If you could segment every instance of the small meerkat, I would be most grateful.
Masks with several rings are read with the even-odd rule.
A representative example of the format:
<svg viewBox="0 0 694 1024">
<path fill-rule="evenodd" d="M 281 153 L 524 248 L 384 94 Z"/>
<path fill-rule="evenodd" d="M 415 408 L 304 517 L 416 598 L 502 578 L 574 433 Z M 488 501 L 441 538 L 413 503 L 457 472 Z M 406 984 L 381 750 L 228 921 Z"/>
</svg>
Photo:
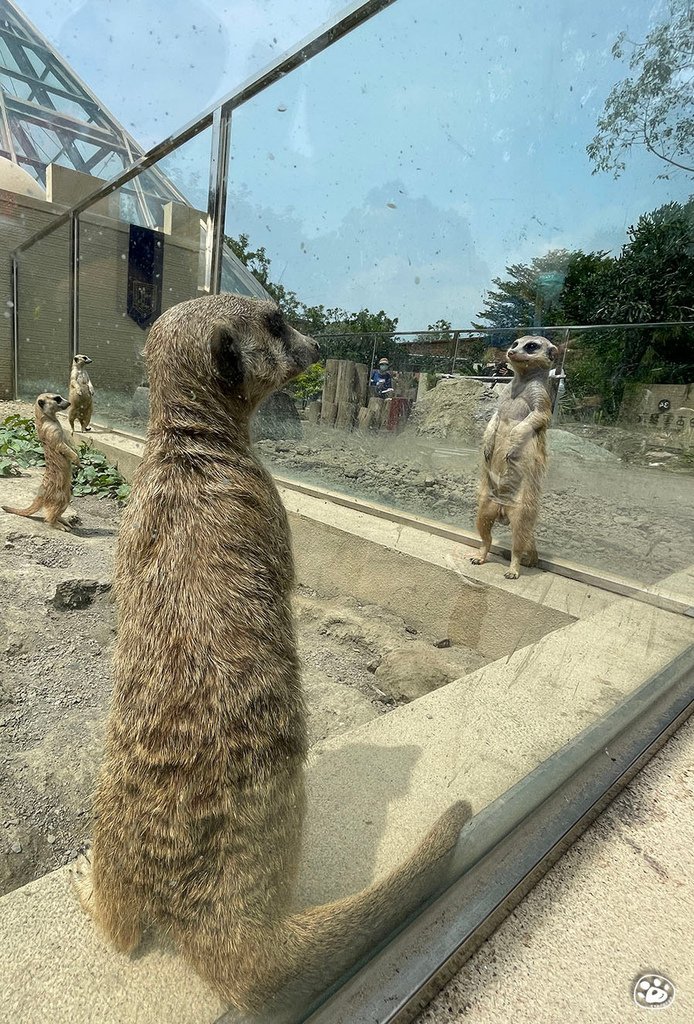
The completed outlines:
<svg viewBox="0 0 694 1024">
<path fill-rule="evenodd" d="M 116 561 L 115 586 L 119 626 L 114 662 L 114 697 L 107 729 L 106 752 L 96 796 L 92 852 L 75 868 L 75 881 L 83 906 L 118 951 L 133 951 L 150 925 L 169 935 L 194 968 L 231 1005 L 242 1011 L 264 1008 L 282 989 L 282 1013 L 291 999 L 313 998 L 383 938 L 445 881 L 447 862 L 470 808 L 456 803 L 436 823 L 411 856 L 387 878 L 350 897 L 297 912 L 292 906 L 305 813 L 304 764 L 308 749 L 306 712 L 291 603 L 294 569 L 288 521 L 277 488 L 251 447 L 248 421 L 260 400 L 317 361 L 318 345 L 289 326 L 275 303 L 224 294 L 186 301 L 166 311 L 152 327 L 145 348 L 150 389 L 150 415 L 145 453 L 121 522 Z"/>
<path fill-rule="evenodd" d="M 488 425 L 483 438 L 484 461 L 478 501 L 477 528 L 483 542 L 479 555 L 471 559 L 473 564 L 485 564 L 492 542 L 492 526 L 497 521 L 511 526 L 512 552 L 510 567 L 504 574 L 507 579 L 518 579 L 521 563 L 530 566 L 537 564 L 538 557 L 534 537 L 534 531 L 538 515 L 542 481 L 547 465 L 546 431 L 551 422 L 552 406 L 550 395 L 549 371 L 557 356 L 558 348 L 544 337 L 525 336 L 513 342 L 506 353 L 513 370 L 513 380 L 502 392 L 497 410 Z"/>
<path fill-rule="evenodd" d="M 70 408 L 68 418 L 73 435 L 75 419 L 79 420 L 82 432 L 87 432 L 91 430 L 89 426 L 93 410 L 93 403 L 94 389 L 87 371 L 85 367 L 93 362 L 91 358 L 82 354 L 76 354 L 73 359 L 69 383 L 69 394 Z"/>
<path fill-rule="evenodd" d="M 80 465 L 78 453 L 66 440 L 61 426 L 57 419 L 57 412 L 67 409 L 70 403 L 57 394 L 45 393 L 39 395 L 34 406 L 34 413 L 37 435 L 44 449 L 45 463 L 44 477 L 34 502 L 24 510 L 2 505 L 4 511 L 21 516 L 31 516 L 43 508 L 45 512 L 45 521 L 53 528 L 64 531 L 70 531 L 70 524 L 61 517 L 70 502 L 71 491 L 72 464 Z"/>
</svg>

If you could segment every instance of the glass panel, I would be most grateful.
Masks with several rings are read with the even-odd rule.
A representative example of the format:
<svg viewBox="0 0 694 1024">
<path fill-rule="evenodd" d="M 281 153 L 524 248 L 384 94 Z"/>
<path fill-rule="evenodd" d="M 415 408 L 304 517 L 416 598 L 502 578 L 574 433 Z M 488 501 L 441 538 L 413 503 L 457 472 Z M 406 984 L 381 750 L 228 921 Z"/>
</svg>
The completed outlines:
<svg viewBox="0 0 694 1024">
<path fill-rule="evenodd" d="M 67 390 L 71 352 L 69 318 L 69 225 L 65 224 L 51 233 L 20 255 L 18 268 L 19 292 L 18 327 L 18 363 L 17 368 L 19 397 L 33 404 L 37 395 L 45 391 Z"/>
<path fill-rule="evenodd" d="M 89 370 L 95 391 L 93 416 L 97 424 L 142 434 L 145 430 L 148 408 L 145 368 L 141 358 L 149 327 L 158 314 L 176 303 L 202 294 L 203 287 L 211 129 L 207 130 L 80 216 L 79 333 L 78 351 L 94 360 Z"/>
<path fill-rule="evenodd" d="M 315 739 L 321 740 L 310 785 L 326 799 L 306 829 L 307 878 L 332 896 L 350 893 L 378 874 L 372 861 L 361 871 L 364 836 L 359 826 L 322 879 L 321 840 L 331 799 L 341 808 L 332 823 L 376 821 L 376 846 L 394 854 L 410 822 L 457 795 L 479 811 L 637 688 L 653 670 L 692 644 L 690 622 L 694 484 L 685 412 L 692 392 L 692 183 L 636 143 L 624 151 L 624 167 L 603 167 L 610 157 L 610 92 L 630 71 L 613 44 L 621 32 L 642 40 L 665 16 L 643 2 L 624 10 L 543 3 L 506 11 L 502 28 L 495 11 L 449 0 L 426 9 L 416 0 L 404 0 L 234 113 L 226 232 L 229 245 L 280 302 L 292 323 L 321 342 L 321 362 L 259 408 L 252 427 L 258 450 L 278 480 L 290 512 L 299 583 L 300 639 Z M 350 713 L 327 723 L 320 717 L 328 687 L 336 687 Z M 379 711 L 353 736 L 343 720 L 360 713 L 358 693 Z M 486 562 L 478 546 L 491 518 L 496 548 Z M 513 536 L 525 562 L 533 562 L 535 537 L 542 565 L 510 564 Z M 514 365 L 524 386 L 512 405 L 506 392 Z M 411 742 L 414 761 L 387 759 Z M 478 519 L 480 481 L 490 490 Z M 506 416 L 503 427 L 489 433 L 497 412 Z M 492 437 L 488 470 L 482 450 Z M 394 636 L 392 614 L 406 632 Z M 310 686 L 319 667 L 323 686 Z"/>
<path fill-rule="evenodd" d="M 562 15 L 548 4 L 536 4 L 543 31 L 531 40 L 535 59 L 526 68 L 520 42 L 529 32 L 525 11 L 513 10 L 501 36 L 485 12 L 447 2 L 428 10 L 425 21 L 415 0 L 403 0 L 235 113 L 227 231 L 231 244 L 302 328 L 320 338 L 325 357 L 356 362 L 372 375 L 383 356 L 390 360 L 392 402 L 379 412 L 373 388 L 335 394 L 337 365 L 293 386 L 302 430 L 261 413 L 255 424 L 263 455 L 278 474 L 456 525 L 475 536 L 480 441 L 504 382 L 491 379 L 511 340 L 531 331 L 558 341 L 564 380 L 549 432 L 550 461 L 538 529 L 542 557 L 575 562 L 648 585 L 687 563 L 692 533 L 691 439 L 679 420 L 687 423 L 692 367 L 691 253 L 694 211 L 688 174 L 632 143 L 625 124 L 610 121 L 610 95 L 626 77 L 627 42 L 608 49 L 624 28 L 622 12 L 595 8 L 586 19 L 577 7 Z M 649 417 L 650 435 L 626 415 L 626 395 L 676 384 L 678 416 Z M 628 38 L 643 39 L 661 19 L 644 3 L 630 9 Z M 409 31 L 415 23 L 421 36 L 414 75 Z M 689 326 L 638 327 L 641 322 L 689 321 Z M 494 535 L 507 548 L 511 531 L 500 524 Z M 592 519 L 584 507 L 589 496 L 600 504 Z M 642 536 L 651 535 L 654 557 L 646 557 Z M 459 34 L 464 43 L 454 55 L 449 42 Z M 336 411 L 347 395 L 351 407 Z"/>
</svg>

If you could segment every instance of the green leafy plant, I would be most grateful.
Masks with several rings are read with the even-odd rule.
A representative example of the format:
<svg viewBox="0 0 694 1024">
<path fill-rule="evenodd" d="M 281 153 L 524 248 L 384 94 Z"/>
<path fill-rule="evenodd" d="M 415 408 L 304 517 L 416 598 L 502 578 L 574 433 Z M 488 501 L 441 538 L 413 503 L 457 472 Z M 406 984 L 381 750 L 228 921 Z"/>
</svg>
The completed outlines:
<svg viewBox="0 0 694 1024">
<path fill-rule="evenodd" d="M 6 477 L 21 476 L 21 469 L 14 460 L 5 458 L 0 458 L 0 477 Z"/>
<path fill-rule="evenodd" d="M 319 394 L 323 388 L 324 376 L 324 369 L 319 362 L 309 367 L 306 371 L 295 378 L 289 385 L 289 389 L 296 398 L 304 402 Z"/>
<path fill-rule="evenodd" d="M 45 465 L 43 449 L 36 435 L 34 423 L 27 418 L 14 414 L 5 418 L 0 424 L 0 477 L 21 476 L 21 468 Z M 123 501 L 130 495 L 130 486 L 102 453 L 83 443 L 79 452 L 80 466 L 73 471 L 73 496 L 93 495 L 101 497 L 111 497 Z"/>
<path fill-rule="evenodd" d="M 5 418 L 0 424 L 0 459 L 8 460 L 18 467 L 44 466 L 44 456 L 43 449 L 36 435 L 34 424 L 30 419 L 23 417 L 18 414 L 14 414 Z M 17 473 L 3 472 L 2 476 L 17 475 Z"/>
<path fill-rule="evenodd" d="M 72 490 L 74 496 L 95 495 L 116 498 L 122 501 L 126 500 L 130 493 L 130 486 L 118 471 L 101 452 L 83 443 L 79 450 L 80 465 L 74 473 Z"/>
</svg>

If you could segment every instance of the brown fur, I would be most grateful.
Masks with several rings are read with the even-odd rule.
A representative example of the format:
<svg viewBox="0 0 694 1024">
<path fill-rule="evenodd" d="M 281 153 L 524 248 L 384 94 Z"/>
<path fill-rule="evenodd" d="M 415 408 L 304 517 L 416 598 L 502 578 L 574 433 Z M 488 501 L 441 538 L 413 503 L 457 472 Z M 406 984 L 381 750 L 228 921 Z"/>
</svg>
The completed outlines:
<svg viewBox="0 0 694 1024">
<path fill-rule="evenodd" d="M 44 477 L 34 502 L 27 508 L 22 510 L 2 505 L 4 511 L 21 516 L 31 516 L 43 508 L 45 512 L 45 521 L 56 530 L 70 531 L 70 524 L 61 518 L 70 501 L 71 493 L 72 463 L 79 465 L 79 457 L 76 451 L 66 440 L 61 426 L 57 419 L 57 411 L 67 409 L 70 404 L 58 394 L 44 393 L 39 395 L 34 406 L 34 413 L 37 435 L 44 449 L 45 463 Z"/>
<path fill-rule="evenodd" d="M 85 366 L 93 361 L 87 356 L 79 354 L 74 356 L 69 383 L 69 394 L 70 408 L 68 418 L 73 435 L 75 419 L 79 420 L 82 431 L 86 432 L 91 429 L 89 425 L 93 410 L 93 401 L 94 389 Z"/>
<path fill-rule="evenodd" d="M 504 574 L 507 579 L 519 578 L 521 564 L 536 565 L 538 557 L 533 536 L 538 515 L 542 481 L 547 465 L 546 431 L 551 421 L 551 403 L 549 389 L 549 370 L 557 357 L 557 348 L 544 337 L 525 336 L 512 344 L 506 355 L 514 371 L 514 378 L 501 395 L 498 408 L 487 427 L 483 440 L 484 462 L 478 501 L 477 528 L 483 542 L 479 555 L 470 559 L 475 565 L 486 562 L 492 542 L 492 527 L 496 521 L 511 525 L 512 551 L 510 568 Z"/>
<path fill-rule="evenodd" d="M 227 1002 L 240 1009 L 258 1009 L 291 981 L 292 998 L 312 998 L 382 938 L 445 879 L 443 859 L 454 846 L 468 809 L 457 804 L 441 818 L 411 857 L 387 879 L 351 897 L 293 914 L 292 905 L 304 816 L 304 763 L 307 753 L 306 715 L 290 600 L 295 576 L 287 518 L 276 487 L 249 445 L 249 417 L 259 400 L 317 360 L 317 345 L 288 326 L 276 306 L 229 294 L 189 300 L 165 312 L 152 328 L 146 346 L 151 410 L 146 449 L 120 529 L 115 582 L 120 624 L 114 666 L 115 690 L 97 798 L 91 863 L 83 861 L 77 881 L 83 905 L 119 951 L 136 949 L 144 928 L 153 924 L 172 937 L 182 953 Z"/>
</svg>

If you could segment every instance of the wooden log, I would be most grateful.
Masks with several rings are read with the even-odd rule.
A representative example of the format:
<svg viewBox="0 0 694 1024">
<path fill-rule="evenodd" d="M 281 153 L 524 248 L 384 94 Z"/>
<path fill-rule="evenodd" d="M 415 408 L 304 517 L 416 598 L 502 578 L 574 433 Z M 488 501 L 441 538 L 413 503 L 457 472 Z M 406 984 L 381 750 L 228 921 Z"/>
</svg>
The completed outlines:
<svg viewBox="0 0 694 1024">
<path fill-rule="evenodd" d="M 337 382 L 335 398 L 338 407 L 343 404 L 349 404 L 355 401 L 355 390 L 354 382 L 356 374 L 355 365 L 352 361 L 346 360 L 340 360 L 337 375 Z"/>
<path fill-rule="evenodd" d="M 326 426 L 334 426 L 337 413 L 337 404 L 334 402 L 326 402 L 324 399 L 321 404 L 321 425 Z"/>
<path fill-rule="evenodd" d="M 363 406 L 358 409 L 357 424 L 357 429 L 360 431 L 367 431 L 371 429 L 371 414 L 367 406 Z"/>
<path fill-rule="evenodd" d="M 343 402 L 338 404 L 337 409 L 337 414 L 335 424 L 337 428 L 350 432 L 353 428 L 357 413 L 358 406 L 354 403 L 348 402 Z"/>
<path fill-rule="evenodd" d="M 321 413 L 322 403 L 319 401 L 315 401 L 308 404 L 307 409 L 307 422 L 314 424 L 319 424 L 321 417 Z"/>
<path fill-rule="evenodd" d="M 356 400 L 358 405 L 364 406 L 368 403 L 369 370 L 367 364 L 355 363 L 356 379 Z"/>
<path fill-rule="evenodd" d="M 322 396 L 323 403 L 334 403 L 335 399 L 337 380 L 338 369 L 340 361 L 333 358 L 328 358 L 326 364 Z"/>
</svg>

